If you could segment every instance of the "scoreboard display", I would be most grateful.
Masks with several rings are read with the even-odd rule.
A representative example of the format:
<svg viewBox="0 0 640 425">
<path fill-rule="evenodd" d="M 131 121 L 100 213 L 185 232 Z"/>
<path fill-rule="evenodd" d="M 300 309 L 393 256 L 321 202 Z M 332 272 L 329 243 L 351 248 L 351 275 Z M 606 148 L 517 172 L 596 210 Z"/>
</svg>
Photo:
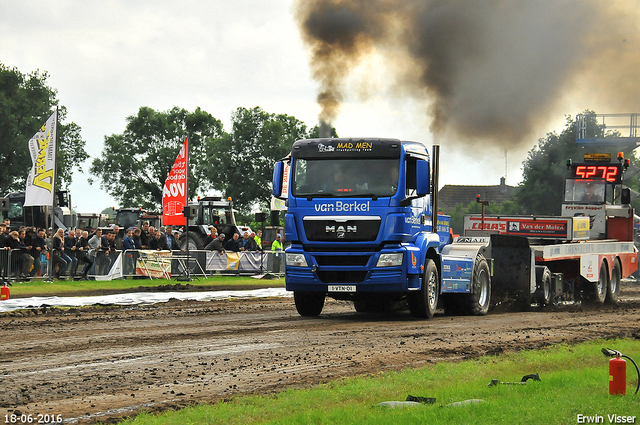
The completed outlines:
<svg viewBox="0 0 640 425">
<path fill-rule="evenodd" d="M 623 165 L 621 164 L 610 163 L 606 164 L 580 163 L 571 164 L 572 168 L 572 177 L 576 179 L 601 179 L 614 184 L 618 184 L 622 183 Z"/>
</svg>

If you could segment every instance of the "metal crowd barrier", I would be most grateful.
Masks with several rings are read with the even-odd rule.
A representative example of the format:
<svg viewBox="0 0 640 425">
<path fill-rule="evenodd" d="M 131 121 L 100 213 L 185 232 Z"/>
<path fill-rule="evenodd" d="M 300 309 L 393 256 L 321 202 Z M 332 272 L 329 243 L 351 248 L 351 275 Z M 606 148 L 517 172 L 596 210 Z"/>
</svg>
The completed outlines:
<svg viewBox="0 0 640 425">
<path fill-rule="evenodd" d="M 31 276 L 33 268 L 33 260 L 28 251 L 23 251 L 19 249 L 10 250 L 8 249 L 0 249 L 0 277 L 3 281 L 7 282 L 19 280 L 24 276 L 22 275 Z"/>
<path fill-rule="evenodd" d="M 11 277 L 12 273 L 11 262 L 11 250 L 7 249 L 0 249 L 0 277 L 3 282 L 9 281 Z"/>
<path fill-rule="evenodd" d="M 123 275 L 127 277 L 140 276 L 151 278 L 171 278 L 184 274 L 188 266 L 190 275 L 206 277 L 214 273 L 247 274 L 261 274 L 265 273 L 284 274 L 284 252 L 244 252 L 232 253 L 228 252 L 221 254 L 215 251 L 199 250 L 190 250 L 188 258 L 185 251 L 168 251 L 128 250 L 123 252 Z"/>
<path fill-rule="evenodd" d="M 74 273 L 68 269 L 66 276 L 74 275 L 79 277 L 85 267 L 84 253 L 94 261 L 87 273 L 90 279 L 108 275 L 113 272 L 119 276 L 138 278 L 163 278 L 167 279 L 183 275 L 188 266 L 190 275 L 206 277 L 215 273 L 232 274 L 284 274 L 284 252 L 228 252 L 221 254 L 215 251 L 191 250 L 187 258 L 185 251 L 117 250 L 110 250 L 108 256 L 104 250 L 93 250 L 88 252 L 65 250 L 64 253 L 70 257 L 78 259 L 77 268 Z M 18 280 L 25 267 L 24 262 L 29 260 L 23 256 L 27 254 L 19 250 L 8 250 L 0 249 L 0 278 L 5 281 Z M 28 274 L 32 277 L 47 277 L 48 262 L 52 260 L 52 252 L 31 250 L 27 253 L 33 257 L 33 266 Z M 121 270 L 113 270 L 119 266 Z"/>
</svg>

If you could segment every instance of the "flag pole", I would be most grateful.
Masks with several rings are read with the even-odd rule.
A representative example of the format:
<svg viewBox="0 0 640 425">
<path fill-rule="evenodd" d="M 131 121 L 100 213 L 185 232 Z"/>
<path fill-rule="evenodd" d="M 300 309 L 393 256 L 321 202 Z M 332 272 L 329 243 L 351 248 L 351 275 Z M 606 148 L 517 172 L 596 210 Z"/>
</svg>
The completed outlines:
<svg viewBox="0 0 640 425">
<path fill-rule="evenodd" d="M 55 133 L 54 143 L 55 148 L 53 154 L 53 161 L 54 165 L 53 169 L 52 192 L 51 212 L 50 219 L 50 225 L 52 230 L 51 245 L 51 250 L 49 254 L 49 258 L 47 264 L 47 272 L 49 276 L 49 280 L 53 280 L 53 274 L 54 263 L 53 258 L 54 254 L 53 245 L 53 240 L 55 228 L 54 224 L 55 222 L 55 193 L 57 174 L 57 157 L 58 145 L 59 111 L 58 107 L 56 105 Z"/>
</svg>

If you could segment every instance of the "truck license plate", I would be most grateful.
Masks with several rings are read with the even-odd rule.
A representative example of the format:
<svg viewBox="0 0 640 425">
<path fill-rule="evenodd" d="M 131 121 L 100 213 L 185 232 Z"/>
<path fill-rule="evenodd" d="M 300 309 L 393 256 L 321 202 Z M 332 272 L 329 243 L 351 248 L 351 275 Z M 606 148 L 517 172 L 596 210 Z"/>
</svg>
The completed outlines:
<svg viewBox="0 0 640 425">
<path fill-rule="evenodd" d="M 328 292 L 356 292 L 356 286 L 354 285 L 328 285 Z"/>
</svg>

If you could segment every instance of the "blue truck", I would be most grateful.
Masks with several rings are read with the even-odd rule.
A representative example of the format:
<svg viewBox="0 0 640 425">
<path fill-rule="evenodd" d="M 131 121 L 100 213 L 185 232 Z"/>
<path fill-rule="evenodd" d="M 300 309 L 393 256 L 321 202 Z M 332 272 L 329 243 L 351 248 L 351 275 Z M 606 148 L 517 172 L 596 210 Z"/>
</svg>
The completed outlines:
<svg viewBox="0 0 640 425">
<path fill-rule="evenodd" d="M 352 300 L 357 312 L 371 312 L 387 309 L 390 305 L 406 302 L 413 317 L 431 318 L 440 302 L 448 309 L 471 314 L 487 314 L 489 305 L 491 286 L 488 262 L 482 255 L 483 245 L 472 238 L 448 256 L 443 253 L 451 242 L 450 217 L 437 214 L 438 160 L 440 146 L 433 146 L 433 160 L 426 147 L 417 142 L 375 138 L 321 138 L 295 141 L 290 156 L 276 163 L 273 180 L 273 196 L 286 200 L 285 239 L 291 243 L 285 251 L 285 278 L 287 290 L 293 291 L 297 312 L 303 316 L 316 316 L 321 313 L 327 296 L 340 300 Z"/>
</svg>

